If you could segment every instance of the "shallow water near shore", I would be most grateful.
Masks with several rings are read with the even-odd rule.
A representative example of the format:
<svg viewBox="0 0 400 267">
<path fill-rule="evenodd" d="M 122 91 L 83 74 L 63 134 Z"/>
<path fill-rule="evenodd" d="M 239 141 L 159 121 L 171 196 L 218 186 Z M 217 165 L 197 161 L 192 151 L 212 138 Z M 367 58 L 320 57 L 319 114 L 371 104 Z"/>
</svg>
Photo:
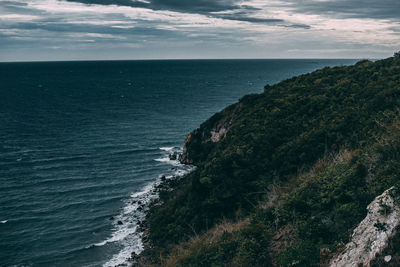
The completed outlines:
<svg viewBox="0 0 400 267">
<path fill-rule="evenodd" d="M 168 154 L 181 149 L 186 135 L 214 113 L 235 102 L 245 94 L 262 92 L 264 84 L 272 84 L 289 77 L 327 66 L 352 64 L 354 60 L 217 60 L 76 62 L 32 63 L 0 63 L 0 70 L 0 195 L 0 266 L 20 265 L 29 266 L 111 266 L 125 262 L 131 253 L 140 251 L 142 244 L 137 229 L 138 223 L 145 217 L 146 204 L 157 196 L 151 190 L 164 174 L 168 178 L 185 173 L 189 168 L 167 158 Z"/>
</svg>

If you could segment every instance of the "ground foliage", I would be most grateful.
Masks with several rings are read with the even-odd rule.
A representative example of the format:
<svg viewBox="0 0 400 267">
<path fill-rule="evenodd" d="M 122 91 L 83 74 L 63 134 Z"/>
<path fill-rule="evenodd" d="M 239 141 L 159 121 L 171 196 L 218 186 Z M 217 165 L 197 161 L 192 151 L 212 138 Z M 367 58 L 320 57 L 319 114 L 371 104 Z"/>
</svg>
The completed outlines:
<svg viewBox="0 0 400 267">
<path fill-rule="evenodd" d="M 275 85 L 265 87 L 264 93 L 244 96 L 241 100 L 202 124 L 187 143 L 187 148 L 197 169 L 178 182 L 172 191 L 163 191 L 160 198 L 163 204 L 154 206 L 148 216 L 149 232 L 152 248 L 148 248 L 143 255 L 155 264 L 167 264 L 166 259 L 173 257 L 174 265 L 187 266 L 268 266 L 272 265 L 291 266 L 317 266 L 348 241 L 352 230 L 366 216 L 366 206 L 378 195 L 393 185 L 400 185 L 400 128 L 399 124 L 400 90 L 400 58 L 397 54 L 393 57 L 375 62 L 363 60 L 353 66 L 329 67 L 283 81 Z M 223 220 L 237 221 L 248 218 L 250 224 L 210 239 L 206 234 L 201 242 L 190 245 L 191 238 L 201 236 Z M 206 132 L 230 111 L 231 120 L 227 135 L 217 143 L 205 142 Z M 185 242 L 185 253 L 170 253 Z"/>
</svg>

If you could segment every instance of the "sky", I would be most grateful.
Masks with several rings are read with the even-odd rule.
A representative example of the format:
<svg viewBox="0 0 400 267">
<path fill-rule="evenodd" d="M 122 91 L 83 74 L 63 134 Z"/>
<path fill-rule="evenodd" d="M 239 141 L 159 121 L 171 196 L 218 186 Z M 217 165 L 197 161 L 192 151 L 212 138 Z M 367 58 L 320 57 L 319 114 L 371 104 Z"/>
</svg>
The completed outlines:
<svg viewBox="0 0 400 267">
<path fill-rule="evenodd" d="M 0 61 L 100 60 L 125 59 L 196 59 L 219 58 L 382 58 L 387 57 L 400 50 L 400 0 L 211 0 L 0 0 Z"/>
</svg>

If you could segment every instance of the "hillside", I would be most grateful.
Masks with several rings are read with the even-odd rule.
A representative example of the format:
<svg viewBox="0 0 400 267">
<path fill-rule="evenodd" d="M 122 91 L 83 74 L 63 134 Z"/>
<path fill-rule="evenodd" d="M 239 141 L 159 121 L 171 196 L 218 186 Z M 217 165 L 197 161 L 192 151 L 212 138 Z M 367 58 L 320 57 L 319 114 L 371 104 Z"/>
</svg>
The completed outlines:
<svg viewBox="0 0 400 267">
<path fill-rule="evenodd" d="M 399 202 L 400 166 L 400 56 L 397 52 L 394 57 L 374 62 L 363 60 L 352 66 L 327 68 L 289 79 L 274 85 L 265 87 L 264 93 L 244 96 L 239 102 L 228 107 L 213 116 L 187 137 L 183 153 L 180 158 L 181 162 L 196 165 L 196 170 L 173 184 L 171 189 L 160 191 L 160 202 L 152 207 L 147 219 L 149 241 L 146 249 L 139 259 L 139 265 L 194 266 L 326 266 L 340 253 L 344 251 L 353 231 L 367 215 L 367 207 L 375 198 L 394 186 L 390 193 L 393 201 L 386 205 L 383 216 L 390 214 Z M 390 264 L 399 264 L 399 232 L 394 230 L 385 249 L 391 253 Z M 386 231 L 387 227 L 380 222 L 376 222 L 377 233 Z M 374 264 L 380 265 L 384 262 L 383 255 L 374 259 Z"/>
</svg>

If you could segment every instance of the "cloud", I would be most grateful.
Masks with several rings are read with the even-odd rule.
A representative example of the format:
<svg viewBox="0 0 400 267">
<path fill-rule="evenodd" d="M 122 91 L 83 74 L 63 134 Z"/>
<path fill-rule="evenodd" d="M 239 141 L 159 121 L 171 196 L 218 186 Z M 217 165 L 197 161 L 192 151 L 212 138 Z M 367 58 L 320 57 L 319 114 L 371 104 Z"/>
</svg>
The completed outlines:
<svg viewBox="0 0 400 267">
<path fill-rule="evenodd" d="M 243 4 L 243 1 L 235 0 L 196 0 L 192 1 L 180 0 L 67 0 L 71 2 L 77 2 L 86 4 L 109 5 L 114 5 L 134 7 L 139 7 L 154 10 L 163 10 L 188 13 L 199 14 L 206 15 L 210 17 L 220 18 L 228 20 L 234 20 L 255 23 L 264 23 L 273 24 L 277 22 L 283 22 L 283 19 L 271 18 L 262 18 L 253 16 L 255 11 L 261 10 L 250 5 Z M 229 12 L 224 14 L 220 12 Z"/>
<path fill-rule="evenodd" d="M 314 56 L 321 57 L 332 56 L 344 57 L 368 54 L 368 46 L 375 57 L 393 54 L 400 42 L 400 21 L 397 1 L 383 0 L 373 2 L 369 0 L 335 0 L 329 1 L 319 0 L 193 0 L 53 0 L 0 0 L 0 60 L 6 60 L 15 57 L 45 57 L 48 49 L 57 50 L 59 54 L 51 54 L 51 58 L 78 55 L 94 59 L 97 54 L 106 55 L 111 58 L 184 57 L 301 57 Z"/>
<path fill-rule="evenodd" d="M 194 0 L 190 1 L 184 0 L 66 0 L 73 2 L 78 2 L 86 4 L 115 5 L 135 7 L 142 7 L 154 10 L 166 10 L 192 13 L 211 14 L 213 12 L 236 10 L 245 11 L 258 9 L 252 3 L 257 2 L 272 6 L 290 7 L 297 12 L 311 14 L 325 14 L 335 16 L 339 16 L 355 18 L 374 18 L 385 19 L 389 18 L 398 19 L 400 12 L 400 2 L 397 0 L 298 0 L 266 1 L 262 1 L 222 0 Z"/>
<path fill-rule="evenodd" d="M 332 1 L 324 0 L 286 0 L 284 1 L 290 4 L 294 11 L 309 14 L 323 14 L 331 17 L 352 18 L 361 18 L 384 19 L 393 19 L 398 21 L 400 17 L 400 1 L 396 0 L 336 0 Z"/>
<path fill-rule="evenodd" d="M 279 0 L 266 1 L 258 0 L 253 1 L 249 0 L 245 1 L 239 0 L 194 0 L 190 1 L 184 0 L 68 0 L 66 1 L 77 2 L 88 4 L 111 5 L 115 5 L 147 8 L 153 10 L 165 10 L 189 13 L 204 14 L 209 16 L 255 23 L 275 23 L 275 20 L 282 20 L 282 18 L 264 18 L 254 17 L 254 11 L 259 11 L 266 12 L 268 9 L 256 7 L 259 6 L 289 9 L 296 13 L 324 15 L 331 17 L 342 18 L 361 18 L 388 19 L 399 20 L 400 8 L 400 0 Z M 233 11 L 241 15 L 240 16 L 228 15 L 223 16 L 215 13 L 216 12 Z"/>
<path fill-rule="evenodd" d="M 143 7 L 148 8 L 154 10 L 167 10 L 184 12 L 195 13 L 206 13 L 211 12 L 228 10 L 232 10 L 240 8 L 237 4 L 241 2 L 238 0 L 194 0 L 190 1 L 174 0 L 67 0 L 73 2 L 78 2 L 88 4 L 115 5 L 127 6 L 134 7 Z"/>
<path fill-rule="evenodd" d="M 128 0 L 67 0 L 65 1 L 72 2 L 81 3 L 85 4 L 104 5 L 116 5 L 120 6 L 139 7 L 149 7 L 149 3 L 148 1 L 140 0 L 142 1 Z"/>
</svg>

